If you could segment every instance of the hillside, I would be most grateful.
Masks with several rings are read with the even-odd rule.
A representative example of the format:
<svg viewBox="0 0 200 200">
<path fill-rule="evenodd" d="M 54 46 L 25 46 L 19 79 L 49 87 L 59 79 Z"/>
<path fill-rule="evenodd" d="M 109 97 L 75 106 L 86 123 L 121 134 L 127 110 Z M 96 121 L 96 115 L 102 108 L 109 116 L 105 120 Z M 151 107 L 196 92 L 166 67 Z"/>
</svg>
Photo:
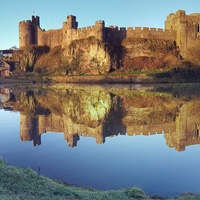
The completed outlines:
<svg viewBox="0 0 200 200">
<path fill-rule="evenodd" d="M 121 41 L 112 41 L 109 43 L 104 43 L 93 37 L 74 41 L 66 48 L 62 48 L 59 46 L 52 48 L 36 46 L 28 47 L 17 52 L 15 56 L 19 61 L 19 67 L 18 71 L 34 72 L 35 74 L 52 76 L 79 75 L 116 75 L 120 73 L 132 75 L 139 73 L 148 73 L 153 70 L 157 72 L 170 70 L 179 66 L 184 66 L 184 62 L 181 58 L 174 42 L 172 41 L 157 39 L 135 39 L 127 38 Z"/>
</svg>

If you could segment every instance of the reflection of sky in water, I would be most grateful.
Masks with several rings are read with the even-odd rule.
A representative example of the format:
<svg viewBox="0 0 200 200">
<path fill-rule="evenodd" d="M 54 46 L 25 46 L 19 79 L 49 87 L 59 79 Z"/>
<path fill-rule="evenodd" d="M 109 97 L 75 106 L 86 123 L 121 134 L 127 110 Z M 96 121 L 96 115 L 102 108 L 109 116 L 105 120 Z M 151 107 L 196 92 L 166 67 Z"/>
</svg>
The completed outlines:
<svg viewBox="0 0 200 200">
<path fill-rule="evenodd" d="M 25 167 L 30 167 L 37 171 L 40 166 L 41 173 L 47 176 L 80 186 L 89 187 L 94 187 L 100 189 L 118 189 L 136 186 L 140 187 L 150 194 L 167 195 L 175 195 L 184 192 L 200 192 L 199 187 L 199 180 L 200 172 L 198 168 L 200 161 L 198 157 L 200 150 L 200 145 L 195 145 L 187 147 L 185 151 L 179 152 L 172 148 L 166 147 L 166 142 L 163 134 L 148 136 L 125 136 L 107 137 L 104 144 L 96 144 L 95 138 L 81 137 L 76 148 L 69 148 L 63 133 L 54 133 L 48 132 L 42 135 L 42 145 L 34 147 L 32 142 L 20 142 L 20 127 L 19 113 L 0 110 L 0 154 L 8 163 Z"/>
</svg>

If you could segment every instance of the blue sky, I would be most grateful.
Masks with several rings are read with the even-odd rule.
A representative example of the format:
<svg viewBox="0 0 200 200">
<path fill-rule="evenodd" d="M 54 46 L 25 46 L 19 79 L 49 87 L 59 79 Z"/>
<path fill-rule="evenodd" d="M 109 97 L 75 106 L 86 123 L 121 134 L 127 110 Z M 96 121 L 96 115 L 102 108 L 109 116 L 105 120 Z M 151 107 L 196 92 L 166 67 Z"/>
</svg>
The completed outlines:
<svg viewBox="0 0 200 200">
<path fill-rule="evenodd" d="M 75 15 L 79 24 L 79 27 L 92 26 L 96 20 L 103 20 L 106 22 L 106 26 L 115 25 L 119 27 L 133 27 L 137 26 L 146 27 L 164 28 L 164 22 L 167 15 L 180 9 L 186 10 L 186 14 L 196 13 L 200 13 L 200 0 L 0 0 L 0 49 L 8 49 L 13 46 L 18 46 L 18 25 L 19 21 L 31 19 L 32 14 L 40 16 L 40 24 L 42 28 L 47 30 L 61 28 L 63 23 L 66 19 L 66 15 Z"/>
</svg>

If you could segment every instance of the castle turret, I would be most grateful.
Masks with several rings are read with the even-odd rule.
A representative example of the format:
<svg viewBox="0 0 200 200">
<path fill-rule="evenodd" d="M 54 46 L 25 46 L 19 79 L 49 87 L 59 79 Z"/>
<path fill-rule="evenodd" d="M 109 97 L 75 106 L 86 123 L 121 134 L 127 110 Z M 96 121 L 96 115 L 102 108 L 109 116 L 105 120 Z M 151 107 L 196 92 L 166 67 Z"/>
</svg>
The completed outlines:
<svg viewBox="0 0 200 200">
<path fill-rule="evenodd" d="M 96 35 L 95 36 L 96 38 L 103 42 L 105 41 L 105 22 L 103 20 L 99 20 L 95 22 Z"/>
<path fill-rule="evenodd" d="M 78 22 L 76 22 L 76 17 L 72 15 L 68 15 L 70 16 L 67 16 L 67 21 L 65 22 L 63 22 L 63 44 L 61 45 L 65 45 L 63 46 L 70 44 L 73 39 L 73 35 L 74 29 L 75 31 L 78 27 Z"/>
<path fill-rule="evenodd" d="M 38 27 L 40 26 L 39 17 L 37 16 L 32 16 L 32 21 L 30 20 L 25 21 L 21 21 L 19 24 L 19 48 L 23 48 L 27 46 L 34 45 L 38 45 Z"/>
<path fill-rule="evenodd" d="M 32 44 L 34 45 L 38 45 L 38 27 L 40 27 L 40 23 L 39 18 L 38 16 L 34 17 L 36 16 L 32 16 Z"/>
<path fill-rule="evenodd" d="M 19 48 L 22 48 L 28 46 L 32 44 L 32 40 L 31 27 L 31 22 L 32 24 L 31 20 L 27 20 L 29 21 L 21 21 L 19 24 Z"/>
<path fill-rule="evenodd" d="M 76 22 L 76 16 L 70 15 L 68 16 L 67 17 L 67 29 L 77 29 L 78 27 L 78 22 Z"/>
</svg>

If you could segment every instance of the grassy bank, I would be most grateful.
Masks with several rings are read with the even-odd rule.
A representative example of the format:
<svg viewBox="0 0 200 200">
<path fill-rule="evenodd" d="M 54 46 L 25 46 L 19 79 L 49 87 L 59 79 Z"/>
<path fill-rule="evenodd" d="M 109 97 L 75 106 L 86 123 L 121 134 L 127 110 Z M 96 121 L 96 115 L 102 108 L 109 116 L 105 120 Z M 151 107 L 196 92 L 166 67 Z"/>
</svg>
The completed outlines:
<svg viewBox="0 0 200 200">
<path fill-rule="evenodd" d="M 130 71 L 121 70 L 119 69 L 112 73 L 101 75 L 70 75 L 40 74 L 34 72 L 30 73 L 20 72 L 14 72 L 11 77 L 4 78 L 0 77 L 0 84 L 10 84 L 15 83 L 19 84 L 28 83 L 34 83 L 32 82 L 39 83 L 77 83 L 98 84 L 111 83 L 115 84 L 124 83 L 147 84 L 152 83 L 156 84 L 159 83 L 191 83 L 200 82 L 200 68 L 189 63 L 187 63 L 183 66 L 170 69 L 160 70 L 147 70 L 143 71 L 139 70 L 131 71 L 128 73 Z"/>
<path fill-rule="evenodd" d="M 153 196 L 155 197 L 151 197 L 144 193 L 141 189 L 137 188 L 130 188 L 122 190 L 117 190 L 101 191 L 90 189 L 85 189 L 72 186 L 57 182 L 50 179 L 42 176 L 28 168 L 29 169 L 25 169 L 18 167 L 10 166 L 1 160 L 0 161 L 0 199 L 4 200 L 11 199 L 18 199 L 22 200 L 23 199 L 30 200 L 39 199 L 41 200 L 46 199 L 56 199 L 61 200 L 67 199 L 78 200 L 83 199 L 99 200 L 97 199 L 106 200 L 119 200 L 142 199 L 162 199 L 164 198 Z M 179 200 L 186 199 L 196 199 L 194 200 L 200 199 L 200 195 L 189 194 L 185 194 L 175 198 L 167 198 L 170 199 L 175 199 Z"/>
<path fill-rule="evenodd" d="M 0 77 L 0 84 L 4 85 L 7 84 L 26 84 L 31 82 L 25 77 L 23 78 L 12 78 L 8 77 L 6 78 Z"/>
</svg>

